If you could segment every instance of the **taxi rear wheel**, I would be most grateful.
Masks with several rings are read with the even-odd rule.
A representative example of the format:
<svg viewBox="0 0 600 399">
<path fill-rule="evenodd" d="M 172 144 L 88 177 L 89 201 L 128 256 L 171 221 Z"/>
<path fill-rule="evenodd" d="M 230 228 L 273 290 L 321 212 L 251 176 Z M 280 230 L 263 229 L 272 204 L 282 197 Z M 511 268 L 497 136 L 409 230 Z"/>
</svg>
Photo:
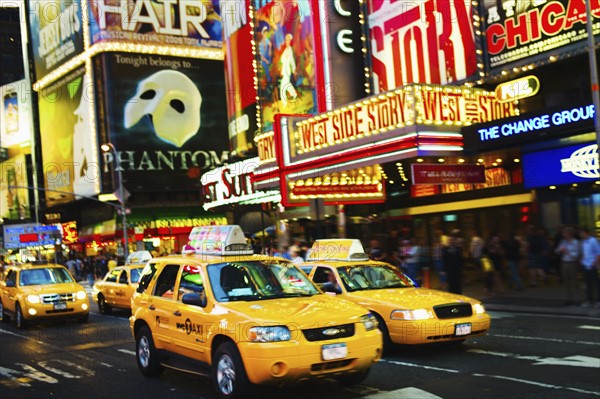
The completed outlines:
<svg viewBox="0 0 600 399">
<path fill-rule="evenodd" d="M 98 298 L 98 309 L 101 314 L 110 314 L 112 310 L 112 308 L 107 304 L 105 299 L 103 295 L 99 293 Z"/>
<path fill-rule="evenodd" d="M 253 388 L 246 374 L 243 362 L 237 348 L 233 342 L 225 342 L 218 347 L 215 353 L 213 361 L 213 378 L 216 389 L 220 398 L 225 399 L 243 398 L 252 397 Z"/>
<path fill-rule="evenodd" d="M 0 301 L 0 321 L 3 322 L 7 322 L 11 319 L 10 318 L 4 311 L 3 304 L 1 300 Z"/>
<path fill-rule="evenodd" d="M 16 306 L 15 314 L 15 318 L 16 324 L 18 329 L 23 329 L 27 327 L 27 321 L 24 319 L 21 308 L 19 303 L 17 303 Z"/>
<path fill-rule="evenodd" d="M 154 345 L 151 333 L 148 327 L 146 326 L 141 328 L 136 337 L 136 358 L 138 366 L 142 374 L 147 377 L 156 377 L 164 370 L 159 361 L 157 351 Z"/>
</svg>

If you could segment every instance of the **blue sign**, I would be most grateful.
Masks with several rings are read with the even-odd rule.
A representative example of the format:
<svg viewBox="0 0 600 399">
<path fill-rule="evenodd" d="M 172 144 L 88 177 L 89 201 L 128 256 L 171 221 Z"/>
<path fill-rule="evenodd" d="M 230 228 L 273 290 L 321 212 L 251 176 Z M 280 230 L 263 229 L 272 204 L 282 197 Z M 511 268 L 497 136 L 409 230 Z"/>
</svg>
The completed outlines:
<svg viewBox="0 0 600 399">
<path fill-rule="evenodd" d="M 567 136 L 577 132 L 593 129 L 595 112 L 593 105 L 582 105 L 526 114 L 485 123 L 471 125 L 461 129 L 464 139 L 466 149 L 496 149 L 503 146 L 517 145 L 529 142 L 537 141 L 541 138 Z"/>
<path fill-rule="evenodd" d="M 525 154 L 523 156 L 524 187 L 529 188 L 596 181 L 600 178 L 600 174 L 598 164 L 598 148 L 597 144 L 580 144 L 551 150 Z"/>
</svg>

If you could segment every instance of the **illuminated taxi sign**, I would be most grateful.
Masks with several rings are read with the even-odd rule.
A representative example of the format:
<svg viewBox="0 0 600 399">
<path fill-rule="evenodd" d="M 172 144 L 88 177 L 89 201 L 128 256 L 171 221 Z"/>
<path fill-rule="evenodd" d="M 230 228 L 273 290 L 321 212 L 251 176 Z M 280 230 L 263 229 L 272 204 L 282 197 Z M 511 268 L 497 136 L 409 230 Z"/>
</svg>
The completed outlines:
<svg viewBox="0 0 600 399">
<path fill-rule="evenodd" d="M 132 264 L 145 263 L 151 259 L 152 259 L 152 254 L 148 251 L 135 251 L 129 255 L 127 259 L 126 264 Z"/>
<path fill-rule="evenodd" d="M 358 239 L 325 239 L 321 240 L 316 240 L 307 255 L 307 261 L 364 261 L 369 259 L 361 243 Z"/>
<path fill-rule="evenodd" d="M 253 254 L 253 250 L 247 242 L 243 231 L 239 225 L 212 225 L 210 226 L 202 226 L 194 227 L 189 236 L 189 242 L 184 248 L 182 253 L 210 254 L 211 255 L 249 255 Z"/>
<path fill-rule="evenodd" d="M 539 79 L 533 75 L 529 75 L 521 78 L 500 84 L 496 87 L 495 91 L 498 101 L 502 102 L 515 101 L 523 98 L 530 97 L 538 93 L 540 86 Z"/>
</svg>

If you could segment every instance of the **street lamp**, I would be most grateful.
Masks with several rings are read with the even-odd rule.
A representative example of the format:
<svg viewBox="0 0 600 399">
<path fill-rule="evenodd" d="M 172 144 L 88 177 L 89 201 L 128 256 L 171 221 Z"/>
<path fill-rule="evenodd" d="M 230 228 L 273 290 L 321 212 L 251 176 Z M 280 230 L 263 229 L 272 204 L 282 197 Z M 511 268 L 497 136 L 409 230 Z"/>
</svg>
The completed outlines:
<svg viewBox="0 0 600 399">
<path fill-rule="evenodd" d="M 122 223 L 122 227 L 124 243 L 123 247 L 124 251 L 124 257 L 126 261 L 128 254 L 128 236 L 127 232 L 126 209 L 125 203 L 126 201 L 124 190 L 120 158 L 116 149 L 112 143 L 106 143 L 101 145 L 101 150 L 106 153 L 111 152 L 115 161 L 114 169 L 117 171 L 118 187 L 118 194 L 119 198 Z"/>
</svg>

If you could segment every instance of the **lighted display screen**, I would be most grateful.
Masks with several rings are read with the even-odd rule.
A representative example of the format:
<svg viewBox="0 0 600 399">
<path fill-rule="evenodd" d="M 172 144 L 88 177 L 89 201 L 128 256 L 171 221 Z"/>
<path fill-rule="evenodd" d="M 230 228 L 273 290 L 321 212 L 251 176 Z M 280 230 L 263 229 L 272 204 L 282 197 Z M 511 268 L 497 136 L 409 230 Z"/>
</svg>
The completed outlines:
<svg viewBox="0 0 600 399">
<path fill-rule="evenodd" d="M 576 50 L 582 51 L 585 47 L 587 35 L 586 26 L 586 8 L 584 0 L 526 1 L 507 1 L 485 0 L 480 2 L 486 49 L 484 53 L 486 67 L 491 70 L 503 68 L 525 63 L 529 63 L 548 58 L 549 53 L 558 55 Z M 600 4 L 596 1 L 591 1 L 592 13 L 595 21 L 600 20 Z M 596 22 L 593 29 L 595 35 L 600 34 L 600 25 Z"/>
<path fill-rule="evenodd" d="M 56 68 L 83 52 L 84 48 L 82 10 L 80 1 L 76 0 L 32 0 L 27 2 L 31 37 L 31 44 L 36 75 L 36 79 L 40 79 Z"/>
<path fill-rule="evenodd" d="M 464 80 L 477 72 L 477 65 L 472 1 L 464 1 L 426 0 L 417 2 L 395 1 L 367 1 L 368 13 L 369 39 L 371 43 L 371 57 L 373 77 L 373 92 L 377 93 L 393 89 L 402 85 L 416 82 L 443 84 Z"/>
<path fill-rule="evenodd" d="M 594 181 L 600 178 L 598 163 L 598 148 L 596 144 L 583 144 L 527 154 L 523 155 L 524 184 L 526 188 L 533 188 L 554 185 L 568 184 Z"/>
<path fill-rule="evenodd" d="M 31 126 L 31 90 L 26 80 L 20 80 L 0 87 L 0 95 L 2 99 L 2 108 L 0 116 L 0 147 L 6 148 L 16 146 L 25 146 L 30 142 L 32 129 Z"/>
</svg>

